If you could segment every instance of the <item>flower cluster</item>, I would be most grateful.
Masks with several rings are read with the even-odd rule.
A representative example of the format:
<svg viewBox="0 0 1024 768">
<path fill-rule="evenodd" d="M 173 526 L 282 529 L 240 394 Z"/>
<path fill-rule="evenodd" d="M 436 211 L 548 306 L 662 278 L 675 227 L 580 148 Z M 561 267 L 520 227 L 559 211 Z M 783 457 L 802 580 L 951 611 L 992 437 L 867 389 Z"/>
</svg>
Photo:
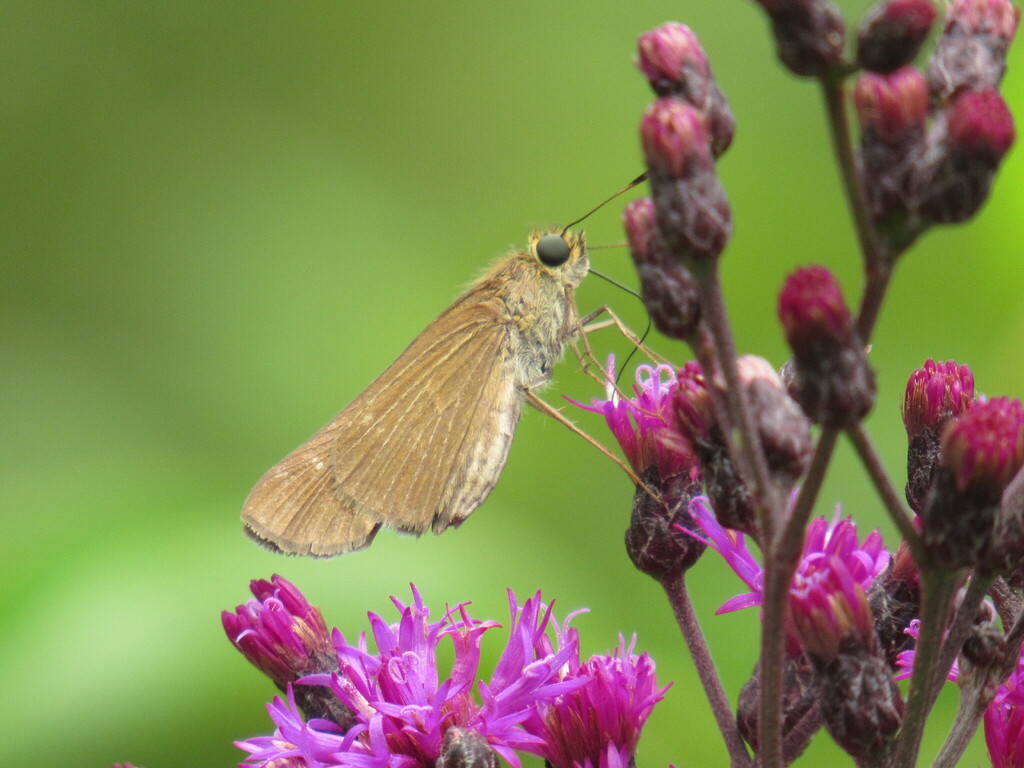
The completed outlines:
<svg viewBox="0 0 1024 768">
<path fill-rule="evenodd" d="M 400 617 L 396 625 L 370 613 L 370 635 L 377 650 L 371 650 L 364 632 L 352 644 L 336 629 L 333 634 L 333 668 L 300 677 L 285 685 L 286 697 L 276 699 L 267 707 L 276 732 L 237 743 L 249 756 L 245 763 L 263 768 L 351 766 L 358 768 L 431 768 L 436 765 L 493 765 L 496 756 L 519 768 L 519 752 L 541 756 L 556 768 L 620 768 L 630 764 L 644 722 L 667 688 L 657 687 L 652 660 L 621 640 L 615 653 L 581 662 L 577 630 L 556 621 L 538 593 L 520 605 L 510 591 L 510 638 L 488 682 L 477 679 L 482 637 L 499 624 L 470 618 L 466 604 L 459 604 L 434 621 L 415 586 L 409 606 L 393 598 Z M 275 595 L 266 593 L 265 582 L 253 582 L 257 599 L 237 609 L 236 620 L 224 617 L 230 640 L 250 657 L 279 656 L 280 636 L 296 637 L 284 625 L 301 633 L 309 614 L 309 605 L 293 585 L 275 576 L 278 592 L 288 595 L 297 611 L 291 615 Z M 304 714 L 299 696 L 307 687 L 329 690 L 353 717 L 348 723 Z M 455 657 L 449 675 L 442 679 L 437 649 L 444 640 L 451 642 Z M 274 622 L 253 623 L 252 615 L 272 611 Z M 248 625 L 240 638 L 229 633 L 240 622 Z M 253 661 L 263 670 L 263 657 Z"/>
</svg>

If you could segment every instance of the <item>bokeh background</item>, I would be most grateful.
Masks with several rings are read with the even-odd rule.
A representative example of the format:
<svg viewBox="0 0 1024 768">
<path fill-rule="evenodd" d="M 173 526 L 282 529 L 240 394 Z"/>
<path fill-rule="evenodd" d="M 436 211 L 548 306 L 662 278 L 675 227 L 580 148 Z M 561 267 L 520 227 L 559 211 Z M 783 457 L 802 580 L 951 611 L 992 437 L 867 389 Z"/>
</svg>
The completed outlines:
<svg viewBox="0 0 1024 768">
<path fill-rule="evenodd" d="M 414 581 L 433 606 L 472 599 L 476 616 L 505 619 L 507 586 L 523 597 L 541 588 L 561 612 L 590 607 L 577 621 L 586 653 L 602 651 L 634 631 L 674 687 L 649 722 L 637 760 L 643 766 L 725 766 L 726 756 L 661 592 L 633 570 L 621 546 L 632 490 L 624 475 L 567 430 L 533 412 L 525 412 L 502 483 L 462 529 L 417 540 L 383 532 L 369 550 L 330 561 L 281 558 L 257 547 L 242 534 L 237 512 L 255 479 L 356 395 L 491 260 L 524 239 L 529 226 L 572 220 L 633 178 L 641 169 L 636 126 L 650 95 L 632 63 L 636 35 L 669 19 L 687 22 L 699 33 L 739 122 L 735 144 L 719 165 L 737 223 L 722 267 L 739 346 L 781 364 L 787 355 L 774 316 L 775 292 L 794 265 L 822 261 L 837 271 L 852 300 L 859 290 L 857 255 L 825 132 L 818 91 L 780 69 L 759 8 L 746 0 L 583 1 L 554 3 L 27 2 L 2 4 L 0 102 L 2 304 L 0 614 L 3 763 L 11 765 L 98 767 L 125 759 L 149 768 L 232 765 L 243 757 L 231 741 L 269 731 L 264 705 L 274 690 L 224 639 L 218 612 L 246 599 L 248 580 L 278 572 L 297 583 L 349 637 Z M 870 428 L 898 484 L 904 483 L 904 440 L 898 410 L 907 373 L 929 356 L 971 363 L 981 391 L 1024 395 L 1024 204 L 1024 161 L 1019 150 L 1008 157 L 991 200 L 972 224 L 929 233 L 902 263 L 873 341 L 880 388 Z M 741 586 L 720 561 L 708 555 L 689 578 L 727 689 L 734 698 L 755 663 L 757 614 L 712 615 Z M 822 515 L 838 502 L 863 525 L 895 538 L 849 449 L 841 449 L 822 496 Z M 578 292 L 581 310 L 611 303 L 634 327 L 643 327 L 642 307 L 629 295 L 590 278 Z M 571 359 L 559 366 L 548 400 L 599 394 Z M 587 220 L 591 244 L 621 241 L 618 201 Z M 1024 106 L 1024 56 L 1018 43 L 1003 90 L 1012 108 Z M 595 251 L 595 266 L 633 284 L 625 249 Z M 925 754 L 933 755 L 950 721 L 956 693 L 948 692 L 932 722 Z M 846 764 L 825 736 L 818 737 L 802 764 Z M 625 348 L 609 333 L 594 339 L 600 354 Z M 654 337 L 658 350 L 682 362 L 685 349 Z M 870 4 L 851 0 L 839 4 L 855 19 Z M 987 762 L 977 739 L 964 764 Z M 596 416 L 578 419 L 604 437 Z"/>
</svg>

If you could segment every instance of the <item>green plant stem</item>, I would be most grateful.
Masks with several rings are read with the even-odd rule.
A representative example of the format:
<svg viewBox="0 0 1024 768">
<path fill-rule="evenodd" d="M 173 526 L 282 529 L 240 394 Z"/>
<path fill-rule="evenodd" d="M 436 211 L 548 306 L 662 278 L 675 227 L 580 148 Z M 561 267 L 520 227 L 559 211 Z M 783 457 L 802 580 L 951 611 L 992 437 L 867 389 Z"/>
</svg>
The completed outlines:
<svg viewBox="0 0 1024 768">
<path fill-rule="evenodd" d="M 957 582 L 956 574 L 932 568 L 922 572 L 922 587 L 921 628 L 915 651 L 913 675 L 911 679 L 906 712 L 892 764 L 900 768 L 913 766 L 916 761 L 925 724 L 932 701 L 931 690 L 949 610 L 949 603 Z"/>
<path fill-rule="evenodd" d="M 695 667 L 729 754 L 731 768 L 746 768 L 752 764 L 739 732 L 736 721 L 711 656 L 686 587 L 684 573 L 675 578 L 667 578 L 662 583 L 677 622 L 693 660 Z"/>
<path fill-rule="evenodd" d="M 903 501 L 895 489 L 869 437 L 862 424 L 857 424 L 846 431 L 868 473 L 892 520 L 907 543 L 915 562 L 923 562 L 923 553 L 921 547 L 920 537 L 914 527 L 910 516 L 905 509 Z"/>
</svg>

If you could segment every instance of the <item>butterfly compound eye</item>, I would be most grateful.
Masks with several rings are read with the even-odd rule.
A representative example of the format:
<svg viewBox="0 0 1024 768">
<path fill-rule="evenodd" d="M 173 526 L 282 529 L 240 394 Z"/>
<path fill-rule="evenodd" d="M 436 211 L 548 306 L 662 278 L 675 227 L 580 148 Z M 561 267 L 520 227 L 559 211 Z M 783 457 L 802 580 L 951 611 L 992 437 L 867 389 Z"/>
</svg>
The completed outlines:
<svg viewBox="0 0 1024 768">
<path fill-rule="evenodd" d="M 563 237 L 555 234 L 550 234 L 543 237 L 537 242 L 536 251 L 538 257 L 542 263 L 550 267 L 555 267 L 563 264 L 568 260 L 570 253 L 570 249 L 568 244 Z"/>
</svg>

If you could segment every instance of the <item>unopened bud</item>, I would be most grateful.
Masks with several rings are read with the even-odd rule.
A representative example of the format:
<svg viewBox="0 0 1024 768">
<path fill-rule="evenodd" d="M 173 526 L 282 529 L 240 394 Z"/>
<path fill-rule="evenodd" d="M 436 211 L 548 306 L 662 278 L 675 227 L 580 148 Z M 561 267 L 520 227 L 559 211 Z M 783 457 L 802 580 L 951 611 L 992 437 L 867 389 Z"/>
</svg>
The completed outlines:
<svg viewBox="0 0 1024 768">
<path fill-rule="evenodd" d="M 662 478 L 656 466 L 651 466 L 641 477 L 645 485 L 638 485 L 634 495 L 630 526 L 624 535 L 627 553 L 637 569 L 661 582 L 673 580 L 695 564 L 706 548 L 707 544 L 684 531 L 700 532 L 700 528 L 689 511 L 689 502 L 702 491 L 700 482 L 685 475 L 678 475 L 672 478 Z M 652 496 L 648 489 L 655 490 L 656 496 Z"/>
<path fill-rule="evenodd" d="M 809 743 L 817 728 L 805 730 L 805 737 L 794 744 L 791 734 L 808 721 L 817 718 L 820 728 L 820 720 L 815 713 L 822 694 L 820 678 L 806 657 L 801 654 L 794 658 L 786 655 L 783 664 L 782 725 L 785 749 L 783 764 L 788 765 L 800 755 Z M 740 692 L 737 708 L 737 722 L 741 735 L 754 749 L 755 754 L 759 749 L 760 698 L 760 666 L 758 665 Z"/>
<path fill-rule="evenodd" d="M 950 361 L 938 363 L 929 358 L 923 366 L 912 373 L 907 384 L 902 412 L 908 438 L 906 498 L 914 511 L 920 513 L 925 495 L 932 483 L 939 455 L 939 439 L 943 429 L 950 419 L 965 412 L 974 400 L 974 380 L 970 367 Z"/>
<path fill-rule="evenodd" d="M 747 398 L 769 469 L 784 483 L 790 485 L 803 476 L 809 464 L 813 451 L 809 421 L 798 405 L 788 394 L 778 374 L 767 360 L 753 355 L 743 355 L 737 361 L 740 380 Z"/>
<path fill-rule="evenodd" d="M 924 145 L 928 107 L 927 87 L 923 75 L 911 65 L 885 75 L 866 72 L 858 78 L 854 92 L 854 101 L 861 128 L 861 144 L 858 154 L 861 183 L 871 217 L 880 235 L 889 246 L 892 255 L 897 255 L 917 237 L 916 218 L 909 218 L 913 172 Z"/>
<path fill-rule="evenodd" d="M 769 15 L 776 43 L 778 56 L 785 66 L 798 76 L 822 76 L 841 60 L 845 30 L 840 10 L 826 0 L 756 0 Z"/>
<path fill-rule="evenodd" d="M 692 269 L 693 263 L 717 258 L 729 240 L 732 226 L 731 212 L 722 187 L 715 171 L 709 133 L 702 115 L 696 108 L 673 99 L 663 98 L 651 105 L 645 113 L 641 126 L 641 136 L 648 168 L 658 227 L 666 247 L 671 254 Z"/>
<path fill-rule="evenodd" d="M 940 114 L 928 133 L 921 165 L 915 172 L 913 203 L 922 218 L 937 223 L 953 223 L 965 221 L 975 214 L 987 198 L 997 166 L 1014 141 L 1014 128 L 1011 114 L 999 94 L 992 90 L 983 92 L 965 91 L 954 97 Z"/>
<path fill-rule="evenodd" d="M 673 396 L 673 403 L 680 428 L 692 444 L 700 465 L 700 476 L 717 520 L 722 526 L 744 532 L 757 538 L 756 513 L 750 491 L 742 481 L 732 462 L 720 427 L 715 420 L 712 399 L 702 370 L 697 363 L 689 362 L 678 373 L 678 384 Z"/>
<path fill-rule="evenodd" d="M 997 506 L 1007 485 L 1024 463 L 1024 408 L 1019 401 L 1003 397 L 975 402 L 967 412 L 947 424 L 940 439 L 940 463 L 933 484 L 929 490 L 921 513 L 924 546 L 935 563 L 952 570 L 981 563 L 992 555 L 994 521 Z"/>
<path fill-rule="evenodd" d="M 710 147 L 710 138 L 701 112 L 696 108 L 674 99 L 662 98 L 655 102 L 646 110 L 641 123 L 641 138 L 646 160 L 652 174 L 673 179 L 689 178 L 705 170 L 713 165 Z"/>
<path fill-rule="evenodd" d="M 843 428 L 857 423 L 867 414 L 874 402 L 875 388 L 874 374 L 867 362 L 866 354 L 837 282 L 825 267 L 805 267 L 788 276 L 779 298 L 779 315 L 785 334 L 794 354 L 795 398 L 812 421 L 828 426 Z"/>
<path fill-rule="evenodd" d="M 936 18 L 936 9 L 930 0 L 886 0 L 868 11 L 858 30 L 857 51 L 857 60 L 867 70 L 884 74 L 892 72 L 912 62 L 926 39 Z"/>
<path fill-rule="evenodd" d="M 1008 0 L 955 0 L 948 9 L 946 25 L 929 63 L 928 74 L 929 85 L 934 100 L 941 103 L 963 89 L 984 90 L 997 88 L 1006 70 L 1006 54 L 1019 23 L 1021 9 Z"/>
<path fill-rule="evenodd" d="M 709 60 L 694 32 L 684 24 L 669 23 L 643 34 L 638 40 L 639 56 L 638 65 L 658 96 L 675 98 L 691 105 L 704 115 L 708 124 L 713 152 L 716 157 L 726 150 L 731 143 L 735 128 L 735 121 L 726 98 L 713 77 Z"/>
<path fill-rule="evenodd" d="M 866 73 L 858 78 L 854 92 L 854 103 L 864 137 L 861 142 L 884 144 L 890 146 L 902 144 L 908 139 L 916 140 L 922 137 L 928 111 L 927 87 L 922 74 L 915 67 L 907 66 L 885 75 Z"/>
<path fill-rule="evenodd" d="M 700 324 L 701 312 L 698 286 L 683 264 L 669 254 L 662 241 L 655 219 L 654 202 L 649 198 L 640 198 L 629 203 L 624 210 L 623 219 L 632 257 L 640 280 L 642 300 L 657 330 L 668 337 L 688 341 L 694 338 Z"/>
</svg>

